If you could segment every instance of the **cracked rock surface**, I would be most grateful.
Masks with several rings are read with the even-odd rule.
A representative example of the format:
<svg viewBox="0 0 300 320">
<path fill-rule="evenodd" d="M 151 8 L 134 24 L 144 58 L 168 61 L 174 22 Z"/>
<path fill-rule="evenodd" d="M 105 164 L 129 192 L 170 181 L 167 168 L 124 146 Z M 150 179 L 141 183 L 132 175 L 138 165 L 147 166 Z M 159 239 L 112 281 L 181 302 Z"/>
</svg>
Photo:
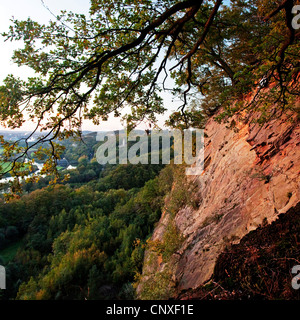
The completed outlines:
<svg viewBox="0 0 300 320">
<path fill-rule="evenodd" d="M 212 119 L 208 121 L 205 130 L 205 169 L 202 175 L 189 178 L 189 182 L 197 185 L 193 196 L 200 200 L 197 207 L 186 206 L 180 209 L 175 216 L 175 223 L 180 232 L 185 238 L 179 250 L 169 259 L 172 266 L 173 277 L 177 293 L 192 288 L 196 288 L 210 279 L 218 256 L 229 243 L 238 243 L 241 238 L 262 224 L 269 223 L 277 219 L 278 215 L 287 211 L 298 203 L 300 198 L 300 130 L 299 121 L 291 116 L 284 115 L 262 126 L 251 122 L 255 116 L 246 123 L 235 119 L 236 126 L 235 130 L 228 128 L 228 124 L 219 124 Z M 161 240 L 169 217 L 165 211 L 155 230 L 152 239 Z M 155 272 L 164 269 L 165 265 L 158 256 Z"/>
</svg>

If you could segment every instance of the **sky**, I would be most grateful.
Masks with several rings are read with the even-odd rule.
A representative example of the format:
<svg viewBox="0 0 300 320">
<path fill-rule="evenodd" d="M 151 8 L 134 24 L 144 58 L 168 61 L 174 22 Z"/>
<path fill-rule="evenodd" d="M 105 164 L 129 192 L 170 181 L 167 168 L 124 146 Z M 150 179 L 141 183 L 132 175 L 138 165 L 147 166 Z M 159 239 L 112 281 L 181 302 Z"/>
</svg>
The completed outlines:
<svg viewBox="0 0 300 320">
<path fill-rule="evenodd" d="M 10 19 L 14 18 L 20 20 L 27 20 L 28 17 L 37 22 L 46 24 L 49 20 L 54 19 L 49 11 L 45 6 L 49 8 L 54 14 L 59 14 L 61 10 L 64 10 L 87 14 L 88 13 L 90 1 L 88 0 L 17 0 L 1 0 L 0 5 L 0 33 L 8 31 L 9 26 L 11 23 Z M 21 46 L 21 43 L 5 41 L 4 43 L 4 38 L 0 35 L 0 85 L 8 74 L 13 74 L 24 80 L 29 76 L 33 76 L 33 71 L 26 67 L 19 67 L 10 60 L 14 50 Z M 122 126 L 119 120 L 112 117 L 110 117 L 108 121 L 104 122 L 99 126 L 94 126 L 91 122 L 85 121 L 82 130 L 112 130 L 121 129 Z M 162 94 L 165 107 L 171 110 L 175 110 L 179 102 L 173 102 L 169 93 Z M 27 121 L 20 130 L 31 130 L 34 126 L 31 122 Z M 167 116 L 160 116 L 158 119 L 158 124 L 162 127 Z M 0 126 L 0 130 L 4 128 Z"/>
<path fill-rule="evenodd" d="M 51 14 L 43 5 L 42 0 L 1 0 L 0 7 L 0 33 L 8 31 L 8 29 L 11 24 L 12 17 L 19 20 L 25 20 L 29 17 L 35 21 L 42 23 L 46 23 L 54 17 Z M 1 36 L 0 41 L 1 46 L 0 53 L 0 82 L 10 73 L 16 74 L 25 80 L 30 70 L 29 68 L 20 68 L 11 62 L 11 57 L 14 49 L 18 48 L 21 45 L 16 42 L 4 42 L 4 38 Z M 71 10 L 77 12 L 88 13 L 89 4 L 89 0 L 44 0 L 44 4 L 55 14 L 59 14 L 61 9 Z"/>
</svg>

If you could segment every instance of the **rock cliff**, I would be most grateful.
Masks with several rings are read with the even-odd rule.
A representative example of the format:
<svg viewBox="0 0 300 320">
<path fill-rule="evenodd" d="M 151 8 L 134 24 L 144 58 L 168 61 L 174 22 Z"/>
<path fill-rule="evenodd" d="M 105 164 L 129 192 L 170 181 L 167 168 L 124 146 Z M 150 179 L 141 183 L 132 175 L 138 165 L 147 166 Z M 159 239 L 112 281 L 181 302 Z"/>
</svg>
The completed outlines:
<svg viewBox="0 0 300 320">
<path fill-rule="evenodd" d="M 173 224 L 182 240 L 171 255 L 165 260 L 161 251 L 148 248 L 146 253 L 143 274 L 137 291 L 143 299 L 148 297 L 143 294 L 147 281 L 161 283 L 164 275 L 171 279 L 172 284 L 162 297 L 171 297 L 189 289 L 197 288 L 209 280 L 213 273 L 217 258 L 228 244 L 236 243 L 252 230 L 276 220 L 279 215 L 286 212 L 298 203 L 300 198 L 300 132 L 299 119 L 292 115 L 285 114 L 275 118 L 262 126 L 254 122 L 255 115 L 251 116 L 247 122 L 234 118 L 228 123 L 218 123 L 213 119 L 209 120 L 205 128 L 205 169 L 201 176 L 191 176 L 187 178 L 187 186 L 194 186 L 191 196 L 194 200 L 194 205 L 188 203 L 183 206 L 173 215 L 167 210 L 168 202 L 166 200 L 166 208 L 152 236 L 151 243 L 161 243 L 165 240 L 165 236 L 169 225 Z"/>
</svg>

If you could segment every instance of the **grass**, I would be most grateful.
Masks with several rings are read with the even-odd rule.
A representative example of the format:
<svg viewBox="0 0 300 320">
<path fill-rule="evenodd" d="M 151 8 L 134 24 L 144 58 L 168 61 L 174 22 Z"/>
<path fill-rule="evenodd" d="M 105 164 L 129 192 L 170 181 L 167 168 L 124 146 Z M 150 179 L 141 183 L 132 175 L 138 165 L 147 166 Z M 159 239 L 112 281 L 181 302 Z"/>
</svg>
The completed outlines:
<svg viewBox="0 0 300 320">
<path fill-rule="evenodd" d="M 0 251 L 0 255 L 3 260 L 4 264 L 6 264 L 12 260 L 13 260 L 17 252 L 17 251 L 21 245 L 22 244 L 22 240 L 18 240 L 18 241 L 12 243 L 5 248 L 1 250 Z"/>
<path fill-rule="evenodd" d="M 0 161 L 0 167 L 2 168 L 0 168 L 2 172 L 8 171 L 6 170 L 10 167 L 8 166 L 11 166 L 11 162 L 6 162 Z"/>
<path fill-rule="evenodd" d="M 0 161 L 0 173 L 2 172 L 6 172 L 10 170 L 12 167 L 12 162 L 8 162 Z M 25 165 L 19 168 L 19 171 L 25 171 L 29 169 L 29 166 L 26 162 Z"/>
</svg>

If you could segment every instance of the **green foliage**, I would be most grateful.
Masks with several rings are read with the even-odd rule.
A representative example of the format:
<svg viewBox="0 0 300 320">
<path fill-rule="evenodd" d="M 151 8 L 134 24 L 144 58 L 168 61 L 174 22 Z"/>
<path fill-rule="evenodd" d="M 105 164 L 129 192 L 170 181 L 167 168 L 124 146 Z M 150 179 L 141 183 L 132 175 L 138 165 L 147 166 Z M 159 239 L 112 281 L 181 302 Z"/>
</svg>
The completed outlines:
<svg viewBox="0 0 300 320">
<path fill-rule="evenodd" d="M 162 256 L 164 261 L 168 261 L 171 256 L 179 249 L 184 239 L 184 238 L 180 233 L 174 222 L 170 222 L 167 226 L 163 236 L 162 243 L 162 249 L 161 247 L 162 252 Z"/>
<path fill-rule="evenodd" d="M 10 279 L 17 278 L 15 285 L 8 290 L 7 297 L 24 300 L 33 299 L 87 299 L 126 298 L 130 299 L 134 297 L 134 290 L 130 284 L 134 279 L 135 273 L 142 270 L 145 240 L 149 237 L 160 216 L 166 193 L 170 191 L 173 180 L 171 176 L 170 168 L 166 167 L 156 178 L 148 180 L 142 187 L 125 190 L 121 188 L 113 189 L 113 180 L 111 186 L 106 185 L 105 191 L 98 191 L 95 184 L 86 184 L 77 189 L 66 185 L 55 185 L 36 191 L 7 203 L 0 201 L 1 230 L 7 239 L 13 239 L 16 235 L 24 237 L 19 245 L 19 249 L 8 268 L 11 272 Z M 140 167 L 138 171 L 134 171 L 137 181 L 146 181 L 150 175 L 139 177 L 144 172 Z M 119 167 L 109 168 L 109 174 L 118 176 Z M 131 172 L 132 166 L 127 166 L 125 172 Z M 4 249 L 9 250 L 9 246 Z"/>
<path fill-rule="evenodd" d="M 147 299 L 156 300 L 163 300 L 171 298 L 174 292 L 175 284 L 172 277 L 173 276 L 171 256 L 181 247 L 184 238 L 180 233 L 173 220 L 170 220 L 165 228 L 162 239 L 161 241 L 157 240 L 154 241 L 149 239 L 146 245 L 147 255 L 147 259 L 145 259 L 143 267 L 143 279 L 138 269 L 135 278 L 135 282 L 134 286 L 136 287 L 140 285 L 141 289 L 139 293 L 139 298 L 147 300 Z M 163 265 L 162 270 L 160 270 L 158 265 L 161 258 Z M 148 272 L 148 267 L 152 271 Z"/>
<path fill-rule="evenodd" d="M 175 284 L 173 278 L 174 270 L 172 270 L 174 256 L 184 241 L 184 237 L 176 225 L 174 219 L 178 211 L 186 205 L 191 205 L 191 189 L 189 188 L 184 172 L 185 168 L 184 166 L 170 166 L 165 169 L 172 170 L 173 179 L 172 188 L 169 192 L 165 202 L 164 209 L 166 215 L 164 229 L 161 240 L 156 240 L 148 239 L 145 245 L 145 250 L 147 251 L 147 255 L 145 258 L 143 268 L 143 277 L 141 277 L 140 271 L 137 270 L 134 287 L 140 286 L 139 298 L 144 299 L 168 299 L 173 296 Z M 193 187 L 193 183 L 189 187 L 194 188 Z"/>
<path fill-rule="evenodd" d="M 104 191 L 111 188 L 114 189 L 123 188 L 127 190 L 134 188 L 139 188 L 143 186 L 146 181 L 154 178 L 162 168 L 162 165 L 148 165 L 136 164 L 138 165 L 130 164 L 125 165 L 120 165 L 116 167 L 109 168 L 103 171 L 100 179 L 97 185 L 97 189 L 100 191 Z"/>
<path fill-rule="evenodd" d="M 233 0 L 221 6 L 222 1 L 176 0 L 156 1 L 145 0 L 119 1 L 91 0 L 90 16 L 64 12 L 44 26 L 29 19 L 25 21 L 12 20 L 13 24 L 3 36 L 8 40 L 22 42 L 24 47 L 14 51 L 13 59 L 19 66 L 25 65 L 36 71 L 36 76 L 24 81 L 9 75 L 0 87 L 0 123 L 11 129 L 18 128 L 24 123 L 26 112 L 43 133 L 36 143 L 29 144 L 29 137 L 13 142 L 0 137 L 0 175 L 9 173 L 16 178 L 12 183 L 10 193 L 5 194 L 6 201 L 0 200 L 0 236 L 5 246 L 22 237 L 22 245 L 8 269 L 11 279 L 20 279 L 7 291 L 9 296 L 21 299 L 89 299 L 106 297 L 131 296 L 130 284 L 136 271 L 141 269 L 141 258 L 145 241 L 151 235 L 155 222 L 159 219 L 166 194 L 170 194 L 166 202 L 166 210 L 172 220 L 178 210 L 187 205 L 198 206 L 183 178 L 179 178 L 171 189 L 176 171 L 170 166 L 162 171 L 159 178 L 155 178 L 163 166 L 108 166 L 103 170 L 93 159 L 97 145 L 93 136 L 87 136 L 83 144 L 79 143 L 83 119 L 91 119 L 97 125 L 111 114 L 122 119 L 129 130 L 142 120 L 156 125 L 156 116 L 165 112 L 160 91 L 165 88 L 167 77 L 174 78 L 173 94 L 183 100 L 181 108 L 171 115 L 168 124 L 182 129 L 190 125 L 202 128 L 207 119 L 221 109 L 215 120 L 223 121 L 238 113 L 246 122 L 249 113 L 258 112 L 257 122 L 261 124 L 277 114 L 288 110 L 298 112 L 295 102 L 299 95 L 299 33 L 291 28 L 291 7 L 294 1 L 285 1 L 278 7 L 278 1 L 256 0 Z M 147 282 L 149 297 L 167 298 L 172 290 L 169 279 L 170 270 L 166 269 Z M 172 221 L 167 228 L 167 236 L 159 245 L 164 258 L 168 259 L 179 245 L 178 231 Z M 39 174 L 51 174 L 52 184 L 48 178 L 39 181 L 35 175 L 27 179 L 28 184 L 22 189 L 21 178 L 29 175 L 34 169 L 34 160 L 43 161 L 44 165 Z M 66 156 L 77 169 L 66 173 L 69 179 L 57 184 L 61 175 L 56 162 Z M 256 176 L 268 182 L 270 177 Z M 33 159 L 26 161 L 33 151 Z M 137 238 L 142 242 L 136 247 Z"/>
<path fill-rule="evenodd" d="M 42 25 L 29 19 L 22 21 L 14 19 L 8 31 L 2 34 L 5 40 L 23 42 L 23 47 L 14 51 L 13 59 L 16 64 L 29 66 L 37 75 L 24 81 L 9 75 L 0 88 L 0 122 L 10 128 L 20 127 L 25 120 L 23 115 L 27 113 L 30 119 L 35 121 L 44 134 L 38 142 L 43 145 L 29 144 L 27 137 L 24 146 L 2 140 L 1 151 L 1 161 L 6 162 L 14 159 L 12 173 L 17 177 L 23 167 L 24 157 L 31 148 L 36 149 L 36 158 L 47 158 L 43 173 L 57 173 L 55 162 L 66 151 L 55 141 L 81 136 L 82 121 L 89 118 L 97 125 L 111 115 L 124 119 L 124 126 L 131 129 L 143 120 L 157 127 L 156 117 L 166 111 L 160 92 L 166 88 L 166 80 L 171 77 L 174 81 L 173 94 L 184 102 L 169 118 L 168 125 L 183 128 L 190 126 L 203 127 L 207 118 L 221 110 L 216 119 L 220 121 L 237 114 L 246 121 L 249 113 L 258 112 L 257 123 L 263 123 L 276 115 L 274 108 L 280 113 L 289 111 L 300 112 L 295 102 L 299 96 L 299 32 L 291 27 L 293 1 L 286 1 L 279 5 L 277 1 L 258 0 L 204 1 L 193 0 L 177 1 L 113 1 L 92 0 L 88 16 L 62 11 L 55 20 Z M 95 175 L 91 170 L 89 176 Z"/>
<path fill-rule="evenodd" d="M 0 251 L 0 256 L 2 259 L 1 263 L 0 264 L 6 265 L 9 261 L 13 260 L 16 255 L 18 250 L 22 244 L 22 241 L 17 241 L 15 242 L 14 242 L 5 247 L 5 249 L 1 250 Z"/>
<path fill-rule="evenodd" d="M 143 289 L 141 293 L 140 298 L 144 300 L 166 300 L 170 298 L 174 292 L 174 282 L 173 284 L 171 280 L 170 282 L 171 276 L 171 272 L 169 271 L 167 267 L 166 269 L 151 276 L 143 283 Z"/>
<path fill-rule="evenodd" d="M 192 182 L 187 180 L 187 176 L 185 174 L 186 165 L 177 165 L 173 167 L 174 175 L 174 182 L 173 187 L 170 193 L 167 198 L 165 209 L 170 214 L 173 219 L 178 211 L 185 206 L 192 206 L 193 208 L 197 207 L 197 197 L 196 195 L 197 191 L 197 187 L 196 182 Z"/>
</svg>

